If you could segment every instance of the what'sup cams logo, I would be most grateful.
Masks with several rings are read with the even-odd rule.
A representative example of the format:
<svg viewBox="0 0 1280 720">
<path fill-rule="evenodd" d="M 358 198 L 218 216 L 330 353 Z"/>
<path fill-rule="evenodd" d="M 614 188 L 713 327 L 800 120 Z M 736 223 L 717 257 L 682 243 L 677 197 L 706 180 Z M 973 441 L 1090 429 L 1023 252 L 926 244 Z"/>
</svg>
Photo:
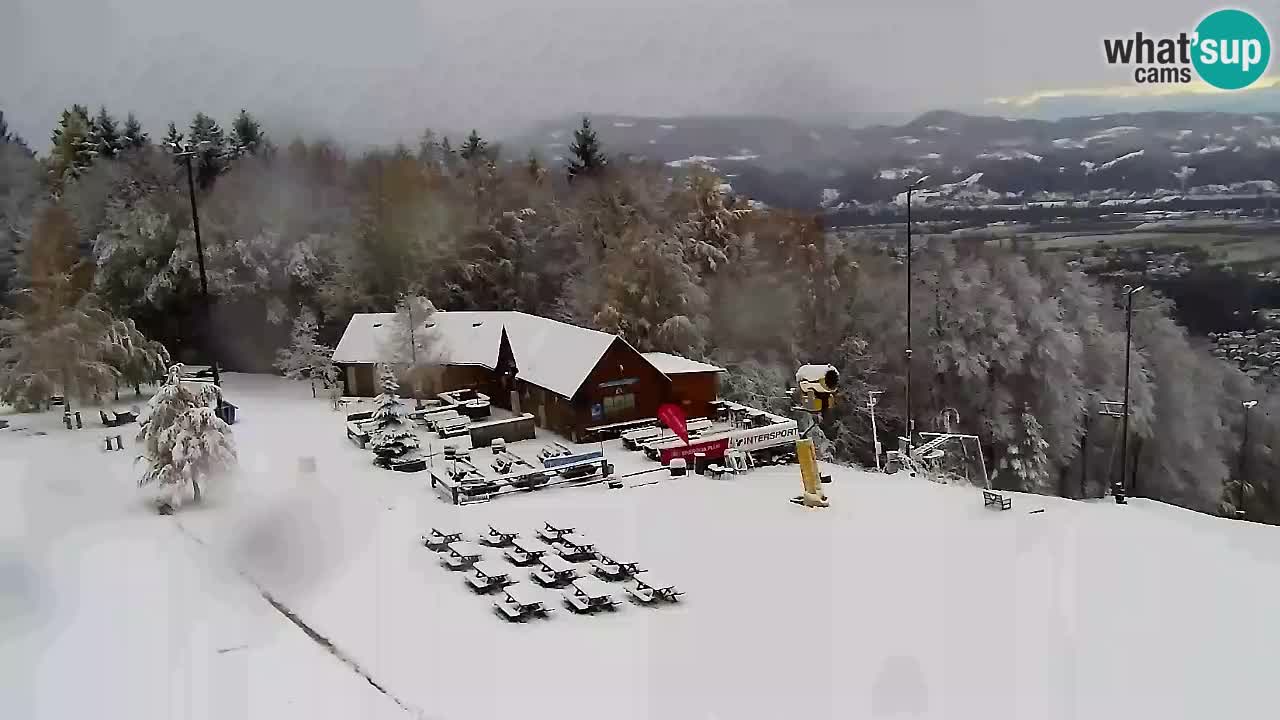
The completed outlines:
<svg viewBox="0 0 1280 720">
<path fill-rule="evenodd" d="M 1139 31 L 1132 37 L 1103 39 L 1106 60 L 1109 64 L 1135 66 L 1133 77 L 1135 82 L 1145 84 L 1162 84 L 1191 83 L 1196 76 L 1211 86 L 1225 90 L 1236 90 L 1246 88 L 1262 77 L 1268 66 L 1271 53 L 1270 38 L 1264 25 L 1250 13 L 1235 9 L 1222 9 L 1209 14 L 1201 20 L 1192 33 L 1183 32 L 1175 37 L 1150 37 Z"/>
</svg>

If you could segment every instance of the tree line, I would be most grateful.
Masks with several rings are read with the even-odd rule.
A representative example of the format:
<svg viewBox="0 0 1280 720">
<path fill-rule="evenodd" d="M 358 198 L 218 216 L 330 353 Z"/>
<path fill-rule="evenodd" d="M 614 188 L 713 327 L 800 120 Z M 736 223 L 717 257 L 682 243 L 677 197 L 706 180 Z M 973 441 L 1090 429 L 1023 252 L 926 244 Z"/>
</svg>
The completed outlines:
<svg viewBox="0 0 1280 720">
<path fill-rule="evenodd" d="M 269 371 L 283 347 L 287 373 L 316 374 L 317 348 L 333 347 L 353 312 L 390 311 L 409 297 L 428 297 L 438 309 L 521 310 L 617 333 L 641 350 L 666 350 L 723 365 L 723 395 L 784 412 L 794 369 L 805 362 L 833 363 L 845 379 L 840 401 L 821 426 L 824 451 L 834 460 L 872 464 L 867 392 L 884 391 L 876 412 L 883 443 L 893 448 L 905 424 L 905 271 L 902 249 L 828 235 L 816 214 L 752 205 L 712 171 L 695 167 L 680 174 L 623 156 L 609 156 L 584 118 L 565 157 L 509 156 L 474 130 L 458 145 L 427 129 L 416 144 L 353 152 L 326 140 L 274 144 L 251 115 L 242 111 L 227 134 L 206 114 L 154 143 L 139 129 L 114 137 L 84 107 L 64 112 L 47 153 L 37 156 L 15 139 L 0 144 L 0 270 L 11 318 L 22 317 L 24 299 L 50 275 L 69 278 L 72 300 L 133 323 L 140 334 L 193 361 L 209 346 L 233 369 Z M 1120 469 L 1118 424 L 1100 411 L 1123 394 L 1125 334 L 1119 291 L 1034 251 L 970 241 L 932 241 L 915 250 L 913 400 L 918 430 L 940 430 L 944 413 L 959 417 L 955 430 L 979 435 L 996 487 L 1072 497 L 1100 497 Z M 1279 469 L 1280 405 L 1238 371 L 1215 359 L 1172 319 L 1170 302 L 1154 293 L 1138 296 L 1133 326 L 1131 492 L 1204 511 L 1234 514 L 1242 497 L 1249 519 L 1280 521 L 1280 492 L 1267 481 Z M 185 171 L 175 161 L 173 148 L 191 150 L 210 293 L 216 298 L 211 319 L 203 322 Z M 1263 400 L 1251 415 L 1250 445 L 1243 448 L 1244 400 Z M 52 262 L 37 261 L 49 247 L 61 248 Z"/>
</svg>

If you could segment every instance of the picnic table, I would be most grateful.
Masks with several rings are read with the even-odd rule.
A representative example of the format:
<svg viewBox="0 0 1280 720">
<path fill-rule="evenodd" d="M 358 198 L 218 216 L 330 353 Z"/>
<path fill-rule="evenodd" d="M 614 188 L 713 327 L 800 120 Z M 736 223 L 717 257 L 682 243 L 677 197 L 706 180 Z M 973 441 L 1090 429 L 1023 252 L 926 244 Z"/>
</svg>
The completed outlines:
<svg viewBox="0 0 1280 720">
<path fill-rule="evenodd" d="M 683 593 L 673 585 L 661 580 L 654 580 L 650 578 L 642 579 L 638 576 L 632 578 L 628 583 L 624 584 L 624 590 L 635 599 L 644 604 L 648 604 L 660 599 L 675 603 Z"/>
<path fill-rule="evenodd" d="M 438 552 L 446 550 L 451 543 L 461 540 L 462 536 L 461 532 L 450 529 L 443 529 L 433 527 L 429 533 L 423 535 L 421 539 L 424 545 L 430 549 Z"/>
<path fill-rule="evenodd" d="M 577 568 L 571 563 L 557 555 L 546 554 L 539 558 L 540 567 L 531 574 L 532 578 L 544 586 L 553 587 L 559 586 L 578 577 Z"/>
<path fill-rule="evenodd" d="M 574 580 L 570 587 L 564 594 L 566 604 L 576 612 L 587 613 L 602 609 L 615 609 L 617 601 L 613 596 L 611 587 L 598 579 L 590 577 L 585 577 Z"/>
<path fill-rule="evenodd" d="M 506 529 L 496 528 L 492 525 L 489 525 L 489 529 L 480 539 L 481 543 L 496 547 L 504 547 L 510 544 L 520 533 Z"/>
<path fill-rule="evenodd" d="M 495 611 L 510 621 L 522 621 L 532 615 L 545 615 L 551 610 L 545 607 L 541 593 L 535 587 L 525 583 L 516 583 L 503 588 L 504 596 L 494 603 Z"/>
<path fill-rule="evenodd" d="M 581 535 L 569 533 L 561 536 L 559 544 L 556 548 L 558 553 L 566 560 L 573 562 L 595 558 L 594 544 Z"/>
<path fill-rule="evenodd" d="M 616 580 L 629 578 L 643 571 L 636 562 L 621 561 L 597 552 L 597 559 L 592 560 L 589 564 L 594 574 L 606 580 Z"/>
<path fill-rule="evenodd" d="M 467 575 L 467 582 L 478 592 L 483 593 L 514 582 L 511 578 L 506 565 L 498 561 L 488 560 L 481 560 L 473 564 L 472 572 Z"/>
<path fill-rule="evenodd" d="M 503 553 L 512 563 L 518 566 L 524 566 L 532 564 L 537 561 L 551 549 L 539 540 L 516 537 L 511 542 L 512 546 Z"/>
<path fill-rule="evenodd" d="M 448 554 L 445 559 L 446 565 L 452 569 L 458 570 L 470 567 L 482 556 L 482 549 L 474 543 L 467 541 L 456 541 L 448 544 Z"/>
<path fill-rule="evenodd" d="M 556 526 L 549 522 L 544 522 L 544 527 L 538 530 L 538 535 L 549 542 L 558 542 L 562 536 L 573 533 L 575 528 L 565 525 Z"/>
</svg>

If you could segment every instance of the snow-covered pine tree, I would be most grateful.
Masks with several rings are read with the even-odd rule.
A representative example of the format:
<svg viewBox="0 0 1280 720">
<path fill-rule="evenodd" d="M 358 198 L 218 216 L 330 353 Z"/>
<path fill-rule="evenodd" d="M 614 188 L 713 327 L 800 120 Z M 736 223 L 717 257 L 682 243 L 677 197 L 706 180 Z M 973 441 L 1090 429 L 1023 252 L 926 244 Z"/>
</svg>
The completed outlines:
<svg viewBox="0 0 1280 720">
<path fill-rule="evenodd" d="M 595 130 L 591 126 L 589 118 L 583 117 L 580 128 L 574 131 L 574 139 L 569 148 L 571 155 L 566 168 L 570 180 L 580 177 L 590 177 L 599 175 L 605 170 L 608 161 L 603 152 Z"/>
<path fill-rule="evenodd" d="M 147 466 L 139 480 L 139 486 L 156 485 L 162 491 L 161 505 L 172 507 L 181 503 L 181 492 L 190 487 L 193 501 L 198 502 L 202 499 L 201 482 L 215 477 L 235 466 L 237 456 L 230 427 L 214 414 L 222 396 L 217 387 L 209 383 L 196 390 L 181 381 L 182 367 L 179 363 L 170 368 L 168 379 L 149 401 L 139 420 L 141 428 L 136 440 L 143 444 L 143 454 L 137 459 L 145 461 Z"/>
<path fill-rule="evenodd" d="M 1028 406 L 1024 405 L 1021 417 L 1021 428 L 1017 442 L 1008 446 L 1006 454 L 1000 461 L 1000 469 L 1007 473 L 1014 487 L 1022 491 L 1043 494 L 1051 494 L 1054 489 L 1054 482 L 1051 477 L 1050 466 L 1046 451 L 1049 447 L 1049 443 L 1043 439 L 1043 428 Z"/>
<path fill-rule="evenodd" d="M 137 119 L 134 113 L 130 112 L 127 117 L 124 126 L 122 144 L 124 149 L 138 149 L 143 147 L 150 143 L 150 139 L 147 133 L 144 132 L 140 123 Z"/>
<path fill-rule="evenodd" d="M 258 121 L 242 108 L 232 125 L 232 142 L 238 154 L 245 154 L 256 155 L 265 147 L 265 136 Z"/>
<path fill-rule="evenodd" d="M 398 394 L 399 388 L 391 365 L 384 365 L 381 377 L 382 393 L 374 400 L 377 406 L 373 416 L 375 425 L 370 442 L 370 446 L 376 457 L 375 462 L 385 467 L 395 460 L 403 457 L 410 451 L 419 446 L 416 436 L 413 432 L 406 408 L 400 401 Z"/>
<path fill-rule="evenodd" d="M 477 130 L 473 129 L 468 136 L 458 152 L 459 156 L 463 159 L 469 161 L 478 161 L 486 159 L 488 148 L 488 143 L 478 134 Z"/>
<path fill-rule="evenodd" d="M 211 117 L 203 113 L 197 113 L 191 124 L 189 131 L 191 145 L 196 152 L 196 179 L 201 188 L 208 189 L 219 175 L 225 172 L 230 154 L 228 140 L 220 125 Z"/>
<path fill-rule="evenodd" d="M 98 158 L 107 158 L 114 157 L 123 147 L 122 140 L 117 121 L 107 110 L 105 106 L 101 106 L 98 114 L 91 122 L 89 140 Z"/>
<path fill-rule="evenodd" d="M 177 151 L 183 144 L 184 134 L 178 131 L 174 122 L 169 122 L 167 131 L 162 143 L 167 151 L 173 152 Z"/>
<path fill-rule="evenodd" d="M 304 307 L 294 322 L 289 346 L 278 351 L 275 366 L 288 378 L 298 380 L 306 379 L 310 381 L 313 397 L 317 397 L 316 382 L 319 381 L 327 389 L 336 382 L 338 376 L 337 368 L 332 361 L 333 349 L 316 342 L 318 327 L 314 313 L 308 308 Z"/>
<path fill-rule="evenodd" d="M 48 159 L 51 195 L 58 196 L 65 185 L 79 177 L 92 162 L 95 153 L 90 140 L 91 122 L 85 107 L 75 104 L 70 110 L 64 110 L 58 126 L 54 131 L 51 138 L 53 146 Z"/>
</svg>

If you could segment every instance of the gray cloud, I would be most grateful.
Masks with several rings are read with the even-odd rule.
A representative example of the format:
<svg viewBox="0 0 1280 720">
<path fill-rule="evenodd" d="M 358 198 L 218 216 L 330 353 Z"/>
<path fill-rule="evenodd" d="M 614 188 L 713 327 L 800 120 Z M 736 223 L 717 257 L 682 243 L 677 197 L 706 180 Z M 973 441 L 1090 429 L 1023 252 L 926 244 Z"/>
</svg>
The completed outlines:
<svg viewBox="0 0 1280 720">
<path fill-rule="evenodd" d="M 437 0 L 220 0 L 9 0 L 0 31 L 0 106 L 20 132 L 42 146 L 60 109 L 75 101 L 137 111 L 154 136 L 170 118 L 185 124 L 198 108 L 227 120 L 242 106 L 262 116 L 279 139 L 296 133 L 331 134 L 343 140 L 377 142 L 411 138 L 424 126 L 458 130 L 475 126 L 496 135 L 517 131 L 531 122 L 576 111 L 664 114 L 757 113 L 835 118 L 847 113 L 977 107 L 984 97 L 1016 95 L 1039 89 L 1126 83 L 1129 76 L 1101 62 L 1100 38 L 1140 29 L 1156 33 L 1187 29 L 1208 9 L 1201 0 L 1079 0 L 1068 4 L 1020 0 L 901 0 L 871 3 L 848 0 Z M 1255 8 L 1273 29 L 1277 11 Z"/>
</svg>

